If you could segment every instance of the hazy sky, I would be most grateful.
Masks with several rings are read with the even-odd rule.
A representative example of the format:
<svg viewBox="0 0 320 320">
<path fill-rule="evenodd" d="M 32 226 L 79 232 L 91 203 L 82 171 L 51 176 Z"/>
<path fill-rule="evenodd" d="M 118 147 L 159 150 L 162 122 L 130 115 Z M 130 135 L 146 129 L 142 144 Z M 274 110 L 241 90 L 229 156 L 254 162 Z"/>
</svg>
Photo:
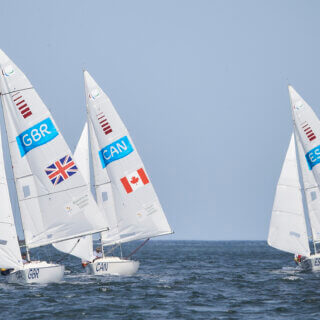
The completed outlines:
<svg viewBox="0 0 320 320">
<path fill-rule="evenodd" d="M 26 74 L 50 110 L 71 149 L 75 147 L 86 118 L 82 69 L 87 69 L 109 96 L 128 128 L 150 176 L 175 234 L 166 239 L 266 239 L 275 189 L 292 129 L 292 125 L 287 85 L 289 81 L 320 116 L 320 35 L 320 1 L 228 1 L 224 0 L 216 1 L 173 1 L 99 1 L 91 0 L 57 1 L 33 1 L 1 0 L 0 46 Z M 18 204 L 13 200 L 14 212 L 18 216 Z M 10 174 L 11 192 L 13 182 Z"/>
</svg>

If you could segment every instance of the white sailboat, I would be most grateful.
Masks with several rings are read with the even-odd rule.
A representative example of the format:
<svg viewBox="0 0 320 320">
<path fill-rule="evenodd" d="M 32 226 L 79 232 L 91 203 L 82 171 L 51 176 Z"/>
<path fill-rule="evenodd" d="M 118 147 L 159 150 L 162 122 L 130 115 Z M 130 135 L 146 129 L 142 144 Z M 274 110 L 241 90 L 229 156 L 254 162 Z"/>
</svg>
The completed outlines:
<svg viewBox="0 0 320 320">
<path fill-rule="evenodd" d="M 320 253 L 318 247 L 320 240 L 320 192 L 319 188 L 320 172 L 318 165 L 320 162 L 320 131 L 319 120 L 308 104 L 303 100 L 293 88 L 289 85 L 289 93 L 291 102 L 294 125 L 294 130 L 283 166 L 277 187 L 272 213 L 268 238 L 268 244 L 280 250 L 292 253 L 302 258 L 297 261 L 303 269 L 320 270 Z M 314 252 L 312 255 L 310 249 L 303 203 L 302 189 L 304 190 L 312 236 Z M 299 177 L 299 167 L 303 182 L 303 189 L 301 187 Z M 297 161 L 296 152 L 296 144 L 297 146 L 299 162 Z"/>
<path fill-rule="evenodd" d="M 95 260 L 86 267 L 89 273 L 97 275 L 111 274 L 122 275 L 131 275 L 138 271 L 139 262 L 129 259 L 139 248 L 147 242 L 149 238 L 172 233 L 165 215 L 138 153 L 127 130 L 109 99 L 86 70 L 84 74 L 90 141 L 94 175 L 94 184 L 98 206 L 106 215 L 110 224 L 109 230 L 101 233 L 101 246 L 117 246 L 123 243 L 136 240 L 145 240 L 140 246 L 125 258 L 121 257 L 105 256 Z"/>
<path fill-rule="evenodd" d="M 70 150 L 46 106 L 21 70 L 0 50 L 0 86 L 1 98 L 14 177 L 28 256 L 30 261 L 28 249 L 46 245 L 107 230 L 108 221 L 106 217 L 98 208 L 93 198 L 88 185 L 80 172 Z M 22 266 L 15 267 L 8 277 L 8 282 L 28 283 L 32 282 L 43 283 L 58 281 L 63 277 L 64 269 L 62 265 L 48 263 L 43 261 L 33 261 Z"/>
</svg>

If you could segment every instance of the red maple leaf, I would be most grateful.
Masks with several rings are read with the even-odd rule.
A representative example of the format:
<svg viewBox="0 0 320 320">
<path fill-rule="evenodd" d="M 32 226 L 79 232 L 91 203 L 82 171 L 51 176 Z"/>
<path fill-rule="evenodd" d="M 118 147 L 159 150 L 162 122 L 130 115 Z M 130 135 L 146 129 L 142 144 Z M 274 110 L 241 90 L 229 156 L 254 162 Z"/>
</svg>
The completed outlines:
<svg viewBox="0 0 320 320">
<path fill-rule="evenodd" d="M 130 181 L 131 184 L 137 184 L 139 182 L 139 178 L 138 178 L 134 176 L 133 176 Z"/>
</svg>

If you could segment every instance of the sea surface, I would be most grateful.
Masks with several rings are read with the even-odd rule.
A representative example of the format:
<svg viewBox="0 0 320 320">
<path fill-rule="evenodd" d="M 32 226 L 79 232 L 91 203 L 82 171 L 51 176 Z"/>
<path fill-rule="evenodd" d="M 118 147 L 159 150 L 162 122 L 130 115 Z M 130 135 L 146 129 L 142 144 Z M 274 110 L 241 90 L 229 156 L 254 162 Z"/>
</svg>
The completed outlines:
<svg viewBox="0 0 320 320">
<path fill-rule="evenodd" d="M 65 278 L 62 283 L 43 285 L 15 285 L 6 283 L 0 278 L 0 319 L 181 319 L 320 319 L 320 273 L 302 272 L 294 265 L 293 256 L 268 247 L 264 241 L 159 241 L 151 240 L 134 257 L 142 263 L 137 274 L 131 277 L 122 277 L 114 276 L 98 277 L 85 275 L 77 258 L 65 256 L 51 247 L 38 248 L 32 251 L 33 259 L 40 258 L 55 261 L 61 259 L 66 268 Z M 125 253 L 129 253 L 137 243 L 132 243 L 124 246 Z"/>
</svg>

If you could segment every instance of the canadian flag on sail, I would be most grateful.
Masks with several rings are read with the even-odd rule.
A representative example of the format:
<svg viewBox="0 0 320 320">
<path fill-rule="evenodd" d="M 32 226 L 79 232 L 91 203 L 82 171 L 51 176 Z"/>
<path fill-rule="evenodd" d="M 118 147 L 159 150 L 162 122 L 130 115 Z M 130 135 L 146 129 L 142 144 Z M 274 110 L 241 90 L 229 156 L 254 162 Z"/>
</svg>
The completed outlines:
<svg viewBox="0 0 320 320">
<path fill-rule="evenodd" d="M 149 183 L 149 180 L 143 168 L 141 168 L 137 170 L 120 179 L 125 189 L 128 194 Z"/>
</svg>

